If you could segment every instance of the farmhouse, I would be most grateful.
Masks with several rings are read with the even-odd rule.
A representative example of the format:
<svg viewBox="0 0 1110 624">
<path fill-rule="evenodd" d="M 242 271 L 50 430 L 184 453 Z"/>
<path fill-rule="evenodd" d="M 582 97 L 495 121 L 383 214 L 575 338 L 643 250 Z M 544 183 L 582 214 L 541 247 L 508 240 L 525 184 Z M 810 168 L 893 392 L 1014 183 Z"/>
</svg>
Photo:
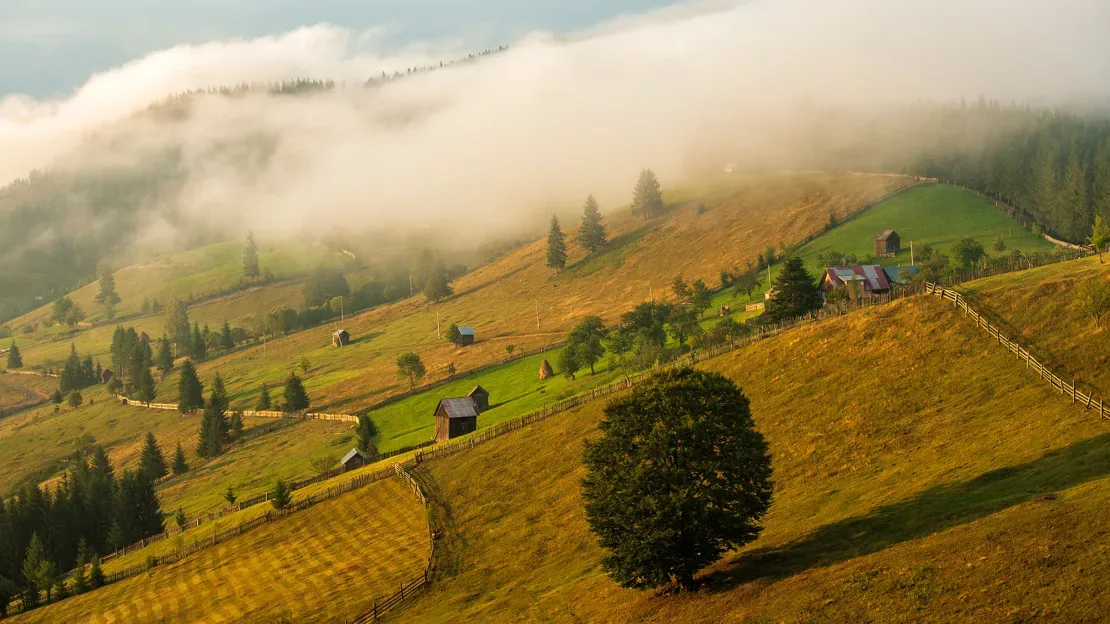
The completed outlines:
<svg viewBox="0 0 1110 624">
<path fill-rule="evenodd" d="M 368 462 L 366 456 L 356 448 L 352 450 L 343 457 L 341 463 L 345 471 L 348 471 L 365 466 Z"/>
<path fill-rule="evenodd" d="M 907 266 L 887 267 L 883 268 L 884 273 L 886 273 L 889 283 L 893 285 L 908 283 L 911 277 L 918 273 L 918 267 L 914 265 L 905 265 Z"/>
<path fill-rule="evenodd" d="M 886 272 L 878 265 L 865 265 L 861 266 L 833 267 L 826 268 L 820 282 L 820 290 L 825 293 L 837 287 L 845 287 L 850 283 L 857 283 L 861 288 L 861 294 L 867 296 L 887 293 L 890 289 L 890 283 Z"/>
<path fill-rule="evenodd" d="M 332 342 L 333 346 L 340 347 L 348 345 L 350 342 L 350 335 L 348 331 L 343 329 L 337 329 L 332 335 Z"/>
<path fill-rule="evenodd" d="M 459 343 L 460 346 L 472 345 L 475 341 L 475 332 L 473 328 L 469 327 L 458 327 L 460 336 Z"/>
<path fill-rule="evenodd" d="M 467 397 L 441 399 L 435 411 L 435 421 L 436 425 L 435 442 L 442 442 L 476 431 L 478 411 L 474 399 Z"/>
<path fill-rule="evenodd" d="M 890 256 L 896 256 L 900 251 L 900 236 L 893 230 L 884 230 L 878 234 L 874 240 L 874 246 L 873 255 L 877 257 Z"/>
<path fill-rule="evenodd" d="M 473 399 L 476 405 L 476 408 L 479 413 L 489 409 L 489 392 L 479 385 L 477 385 L 468 395 L 469 398 Z"/>
</svg>

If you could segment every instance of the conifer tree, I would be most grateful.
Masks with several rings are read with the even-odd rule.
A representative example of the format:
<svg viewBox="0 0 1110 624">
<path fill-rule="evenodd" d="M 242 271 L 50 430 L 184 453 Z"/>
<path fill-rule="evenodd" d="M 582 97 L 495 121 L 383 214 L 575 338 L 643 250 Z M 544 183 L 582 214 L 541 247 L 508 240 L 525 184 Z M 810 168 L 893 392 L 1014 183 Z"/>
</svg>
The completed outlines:
<svg viewBox="0 0 1110 624">
<path fill-rule="evenodd" d="M 103 586 L 105 584 L 106 580 L 101 568 L 100 559 L 97 555 L 93 555 L 89 576 L 89 584 L 92 589 L 96 589 Z"/>
<path fill-rule="evenodd" d="M 199 361 L 203 361 L 207 356 L 207 344 L 198 323 L 194 322 L 191 340 L 191 355 Z"/>
<path fill-rule="evenodd" d="M 230 440 L 239 440 L 242 436 L 243 428 L 242 411 L 236 411 L 232 413 L 230 424 Z"/>
<path fill-rule="evenodd" d="M 806 270 L 800 257 L 792 256 L 785 260 L 781 271 L 774 281 L 773 287 L 774 295 L 765 303 L 764 319 L 768 322 L 779 322 L 791 319 L 820 309 L 823 304 L 821 296 L 814 279 Z"/>
<path fill-rule="evenodd" d="M 37 532 L 32 534 L 32 536 L 25 555 L 22 567 L 24 577 L 30 586 L 30 590 L 27 594 L 29 605 L 38 604 L 41 593 L 46 593 L 49 601 L 49 593 L 54 584 L 57 573 L 56 566 L 50 558 L 42 541 Z"/>
<path fill-rule="evenodd" d="M 551 218 L 549 233 L 547 239 L 547 260 L 546 265 L 559 271 L 565 268 L 567 258 L 565 236 L 561 229 L 557 215 Z"/>
<path fill-rule="evenodd" d="M 211 396 L 217 403 L 223 418 L 219 421 L 220 429 L 220 437 L 221 441 L 225 441 L 228 437 L 230 430 L 230 423 L 228 416 L 230 405 L 225 386 L 221 375 L 217 372 L 213 380 L 211 391 Z"/>
<path fill-rule="evenodd" d="M 176 447 L 171 467 L 171 469 L 174 475 L 180 475 L 185 473 L 189 470 L 186 460 L 180 441 Z"/>
<path fill-rule="evenodd" d="M 201 420 L 196 453 L 199 457 L 210 458 L 216 457 L 220 452 L 222 447 L 221 443 L 220 422 L 224 417 L 219 402 L 210 395 L 204 406 Z"/>
<path fill-rule="evenodd" d="M 645 220 L 662 213 L 664 206 L 659 183 L 652 169 L 643 169 L 640 174 L 634 192 L 632 203 L 633 214 L 641 214 Z"/>
<path fill-rule="evenodd" d="M 167 466 L 162 452 L 158 445 L 153 432 L 148 432 L 145 441 L 141 454 L 140 461 L 140 469 L 151 481 L 159 479 L 167 474 Z"/>
<path fill-rule="evenodd" d="M 358 415 L 358 427 L 357 431 L 358 439 L 358 450 L 364 453 L 369 452 L 373 446 L 372 440 L 373 436 L 377 434 L 376 428 L 372 420 L 368 414 L 363 413 Z"/>
<path fill-rule="evenodd" d="M 79 539 L 78 550 L 73 577 L 72 589 L 74 594 L 80 594 L 84 593 L 90 589 L 88 575 L 85 567 L 91 562 L 92 554 L 88 546 L 87 539 L 83 536 Z"/>
<path fill-rule="evenodd" d="M 156 398 L 157 394 L 154 380 L 149 368 L 144 366 L 139 370 L 138 377 L 135 383 L 136 391 L 135 397 L 141 402 L 149 404 Z"/>
<path fill-rule="evenodd" d="M 231 329 L 229 323 L 225 319 L 220 335 L 220 346 L 223 351 L 228 352 L 234 348 L 234 342 L 231 333 Z"/>
<path fill-rule="evenodd" d="M 271 410 L 271 399 L 267 384 L 263 383 L 261 386 L 258 400 L 256 404 L 256 411 L 267 411 Z"/>
<path fill-rule="evenodd" d="M 191 360 L 187 359 L 183 364 L 178 385 L 178 409 L 183 413 L 192 412 L 204 405 L 203 392 L 203 385 L 200 381 L 195 368 Z"/>
<path fill-rule="evenodd" d="M 596 252 L 607 243 L 607 235 L 605 227 L 602 223 L 602 219 L 598 205 L 593 195 L 588 195 L 584 207 L 584 211 L 578 233 L 577 242 L 590 253 Z"/>
<path fill-rule="evenodd" d="M 271 504 L 275 510 L 282 511 L 288 508 L 291 502 L 291 492 L 288 486 L 282 479 L 276 481 L 271 493 Z"/>
<path fill-rule="evenodd" d="M 293 413 L 305 410 L 310 406 L 310 401 L 301 379 L 292 370 L 285 383 L 284 392 L 285 411 Z"/>
<path fill-rule="evenodd" d="M 6 367 L 9 369 L 19 369 L 23 367 L 23 361 L 17 345 L 13 338 L 7 356 L 7 362 Z"/>
<path fill-rule="evenodd" d="M 170 342 L 168 336 L 164 335 L 159 341 L 159 349 L 156 361 L 156 365 L 163 380 L 174 368 L 174 359 Z"/>
<path fill-rule="evenodd" d="M 174 515 L 174 519 L 179 529 L 183 531 L 187 523 L 187 518 L 182 508 L 179 508 Z"/>
<path fill-rule="evenodd" d="M 252 280 L 256 279 L 260 274 L 259 256 L 257 245 L 254 238 L 253 231 L 248 231 L 248 235 L 244 247 L 242 257 L 244 276 Z"/>
<path fill-rule="evenodd" d="M 68 394 L 70 391 L 87 386 L 86 381 L 81 369 L 81 361 L 77 354 L 75 345 L 71 343 L 71 350 L 59 378 L 60 389 L 63 394 Z"/>
<path fill-rule="evenodd" d="M 102 267 L 100 273 L 99 285 L 100 289 L 98 294 L 94 299 L 105 311 L 106 316 L 109 320 L 115 317 L 115 307 L 120 303 L 121 299 L 116 290 L 114 275 L 112 271 L 106 267 Z"/>
</svg>

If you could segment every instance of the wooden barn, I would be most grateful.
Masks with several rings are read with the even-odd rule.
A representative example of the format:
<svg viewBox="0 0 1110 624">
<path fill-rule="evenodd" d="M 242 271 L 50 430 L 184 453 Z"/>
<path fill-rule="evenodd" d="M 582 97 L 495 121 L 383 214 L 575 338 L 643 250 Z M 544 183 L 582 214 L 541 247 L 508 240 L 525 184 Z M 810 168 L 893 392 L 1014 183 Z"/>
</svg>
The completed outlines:
<svg viewBox="0 0 1110 624">
<path fill-rule="evenodd" d="M 337 329 L 332 335 L 332 345 L 338 347 L 347 346 L 350 342 L 350 335 L 348 331 L 343 329 Z"/>
<path fill-rule="evenodd" d="M 466 434 L 476 430 L 478 412 L 476 402 L 470 396 L 469 397 L 441 399 L 435 411 L 435 421 L 436 425 L 435 442 L 443 442 Z"/>
<path fill-rule="evenodd" d="M 846 287 L 851 281 L 859 285 L 859 295 L 864 296 L 877 295 L 889 292 L 890 286 L 887 274 L 880 265 L 864 265 L 862 266 L 832 267 L 826 268 L 820 282 L 819 288 L 823 293 L 827 293 L 833 289 L 840 287 Z"/>
<path fill-rule="evenodd" d="M 468 397 L 474 400 L 479 413 L 489 409 L 489 392 L 479 385 L 477 385 L 468 395 Z"/>
<path fill-rule="evenodd" d="M 100 382 L 104 384 L 108 384 L 114 376 L 114 372 L 110 369 L 104 369 L 101 374 Z"/>
<path fill-rule="evenodd" d="M 460 346 L 472 345 L 475 341 L 475 332 L 473 328 L 469 327 L 459 327 L 460 340 L 459 343 Z"/>
<path fill-rule="evenodd" d="M 365 466 L 368 462 L 366 456 L 356 448 L 351 450 L 349 453 L 345 455 L 341 461 L 344 470 L 349 471 Z"/>
<path fill-rule="evenodd" d="M 877 257 L 890 256 L 896 256 L 900 251 L 900 236 L 893 230 L 886 230 L 879 233 L 874 240 L 874 244 L 873 255 Z"/>
</svg>

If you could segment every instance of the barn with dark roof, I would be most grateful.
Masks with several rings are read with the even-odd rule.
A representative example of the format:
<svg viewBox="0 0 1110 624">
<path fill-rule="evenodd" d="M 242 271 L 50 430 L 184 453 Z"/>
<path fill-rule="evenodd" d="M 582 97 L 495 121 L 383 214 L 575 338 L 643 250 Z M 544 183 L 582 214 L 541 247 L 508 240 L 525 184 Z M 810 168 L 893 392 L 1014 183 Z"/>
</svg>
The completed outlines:
<svg viewBox="0 0 1110 624">
<path fill-rule="evenodd" d="M 489 399 L 490 395 L 488 391 L 478 384 L 468 395 L 468 397 L 474 400 L 478 411 L 481 412 L 489 409 Z"/>
<path fill-rule="evenodd" d="M 435 411 L 435 442 L 442 442 L 476 431 L 477 425 L 478 407 L 474 399 L 468 397 L 441 399 Z"/>
<path fill-rule="evenodd" d="M 890 256 L 896 256 L 900 251 L 900 236 L 893 230 L 884 230 L 878 234 L 874 240 L 874 246 L 873 255 L 877 257 Z"/>
</svg>

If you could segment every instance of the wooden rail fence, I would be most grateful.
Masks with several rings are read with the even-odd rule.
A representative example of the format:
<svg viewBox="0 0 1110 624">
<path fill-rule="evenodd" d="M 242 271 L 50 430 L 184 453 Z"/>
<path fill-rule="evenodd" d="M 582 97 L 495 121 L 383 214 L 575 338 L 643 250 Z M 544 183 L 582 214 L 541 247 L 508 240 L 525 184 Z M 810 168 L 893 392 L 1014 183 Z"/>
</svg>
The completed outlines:
<svg viewBox="0 0 1110 624">
<path fill-rule="evenodd" d="M 1025 362 L 1027 367 L 1036 371 L 1039 377 L 1063 395 L 1070 397 L 1072 402 L 1082 404 L 1084 411 L 1093 408 L 1101 418 L 1110 418 L 1110 414 L 1102 399 L 1095 400 L 1093 391 L 1089 394 L 1083 392 L 1078 389 L 1078 382 L 1074 379 L 1069 383 L 1040 362 L 1023 347 L 1005 336 L 997 326 L 992 325 L 986 317 L 973 308 L 959 292 L 931 283 L 926 283 L 924 292 L 950 302 L 964 312 L 965 317 L 969 318 L 992 339 Z"/>
</svg>

